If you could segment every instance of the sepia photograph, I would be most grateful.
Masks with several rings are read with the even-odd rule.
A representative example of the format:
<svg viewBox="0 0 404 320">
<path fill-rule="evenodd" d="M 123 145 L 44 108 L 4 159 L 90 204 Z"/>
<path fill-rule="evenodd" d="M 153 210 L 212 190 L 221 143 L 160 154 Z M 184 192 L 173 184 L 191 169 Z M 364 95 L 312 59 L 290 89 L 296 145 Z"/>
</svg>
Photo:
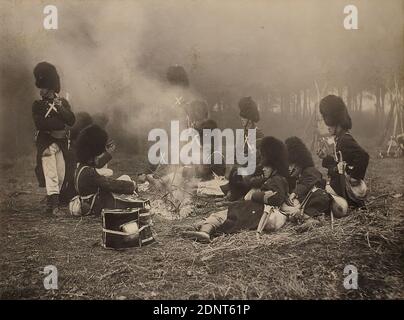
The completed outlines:
<svg viewBox="0 0 404 320">
<path fill-rule="evenodd" d="M 147 302 L 147 314 L 182 318 L 199 316 L 251 316 L 263 300 L 404 300 L 404 0 L 1 0 L 0 5 L 0 243 L 0 300 L 130 300 Z"/>
</svg>

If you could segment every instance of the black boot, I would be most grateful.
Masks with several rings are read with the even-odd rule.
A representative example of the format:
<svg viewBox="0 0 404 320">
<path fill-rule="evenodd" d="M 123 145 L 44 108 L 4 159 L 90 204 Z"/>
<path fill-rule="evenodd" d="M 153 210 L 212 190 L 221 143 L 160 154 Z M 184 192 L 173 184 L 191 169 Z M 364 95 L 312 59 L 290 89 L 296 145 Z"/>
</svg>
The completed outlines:
<svg viewBox="0 0 404 320">
<path fill-rule="evenodd" d="M 49 195 L 47 195 L 46 198 L 46 213 L 52 213 L 52 197 Z"/>
<path fill-rule="evenodd" d="M 54 195 L 50 195 L 49 198 L 50 205 L 49 204 L 48 208 L 50 207 L 51 213 L 56 216 L 59 216 L 61 212 L 59 209 L 59 194 L 52 194 Z"/>
</svg>

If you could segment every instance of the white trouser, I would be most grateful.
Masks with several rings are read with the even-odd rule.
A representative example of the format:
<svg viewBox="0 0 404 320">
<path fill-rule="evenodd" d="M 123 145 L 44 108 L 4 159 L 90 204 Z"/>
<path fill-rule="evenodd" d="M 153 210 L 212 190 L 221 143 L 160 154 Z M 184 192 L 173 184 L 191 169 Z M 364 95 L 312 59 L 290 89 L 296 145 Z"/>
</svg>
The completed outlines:
<svg viewBox="0 0 404 320">
<path fill-rule="evenodd" d="M 62 151 L 56 143 L 52 143 L 47 149 L 45 149 L 42 155 L 42 164 L 45 180 L 47 195 L 59 194 L 64 180 L 65 174 L 65 163 Z"/>
</svg>

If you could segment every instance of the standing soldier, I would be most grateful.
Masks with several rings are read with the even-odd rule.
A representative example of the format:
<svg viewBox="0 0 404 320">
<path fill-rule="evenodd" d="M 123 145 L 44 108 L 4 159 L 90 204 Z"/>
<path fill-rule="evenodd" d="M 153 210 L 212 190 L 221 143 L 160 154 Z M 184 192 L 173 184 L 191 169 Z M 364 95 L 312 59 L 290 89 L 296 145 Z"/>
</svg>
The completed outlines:
<svg viewBox="0 0 404 320">
<path fill-rule="evenodd" d="M 245 97 L 240 99 L 239 104 L 240 113 L 239 114 L 244 131 L 244 140 L 245 142 L 244 147 L 244 151 L 247 156 L 248 151 L 256 153 L 257 158 L 255 163 L 260 163 L 260 155 L 258 151 L 260 148 L 259 146 L 264 136 L 261 130 L 257 126 L 258 121 L 259 123 L 260 117 L 258 107 L 254 100 L 250 97 Z M 251 146 L 249 146 L 247 141 L 248 133 L 248 129 L 252 129 L 256 130 L 256 145 L 254 149 L 251 149 Z"/>
<path fill-rule="evenodd" d="M 239 114 L 244 131 L 244 154 L 248 156 L 248 152 L 252 152 L 256 158 L 256 163 L 259 164 L 261 160 L 259 150 L 261 141 L 263 137 L 263 133 L 257 126 L 257 122 L 259 121 L 260 117 L 257 105 L 251 97 L 244 97 L 240 99 L 238 106 L 240 110 Z M 250 176 L 242 176 L 237 173 L 238 166 L 234 165 L 229 174 L 229 183 L 221 187 L 223 192 L 226 196 L 226 199 L 230 201 L 236 201 L 242 198 L 250 189 L 255 187 L 255 181 L 256 179 Z M 254 146 L 249 145 L 248 140 L 248 129 L 252 129 L 256 130 L 256 145 Z M 260 179 L 258 179 L 258 185 L 262 184 L 261 183 Z M 261 170 L 256 170 L 257 174 Z"/>
<path fill-rule="evenodd" d="M 40 187 L 46 187 L 47 197 L 47 212 L 51 212 L 55 215 L 59 215 L 59 198 L 65 178 L 66 172 L 66 165 L 65 160 L 67 156 L 69 147 L 69 140 L 67 126 L 72 126 L 75 121 L 75 117 L 67 100 L 63 98 L 59 97 L 60 87 L 60 80 L 56 68 L 52 64 L 45 62 L 40 62 L 34 69 L 35 84 L 40 90 L 41 99 L 34 101 L 32 108 L 33 119 L 37 130 L 36 140 L 37 154 L 37 163 L 35 171 Z"/>
<path fill-rule="evenodd" d="M 188 114 L 188 110 L 191 97 L 192 96 L 190 86 L 188 75 L 183 67 L 178 65 L 173 65 L 175 66 L 170 66 L 167 70 L 166 76 L 168 83 L 170 87 L 170 92 L 173 96 L 172 104 L 164 113 L 165 119 L 164 117 L 163 121 L 167 121 L 167 117 L 170 121 L 175 120 L 180 120 L 180 127 L 189 127 L 190 123 Z"/>
<path fill-rule="evenodd" d="M 323 159 L 322 163 L 323 167 L 327 168 L 330 181 L 331 192 L 343 197 L 347 200 L 348 204 L 355 207 L 363 207 L 367 189 L 364 179 L 369 161 L 369 155 L 356 141 L 352 136 L 349 131 L 352 127 L 352 122 L 346 106 L 344 102 L 340 97 L 333 95 L 328 95 L 320 101 L 320 111 L 329 132 L 335 138 L 335 149 L 333 155 L 327 155 L 323 152 L 319 151 L 319 156 Z"/>
</svg>

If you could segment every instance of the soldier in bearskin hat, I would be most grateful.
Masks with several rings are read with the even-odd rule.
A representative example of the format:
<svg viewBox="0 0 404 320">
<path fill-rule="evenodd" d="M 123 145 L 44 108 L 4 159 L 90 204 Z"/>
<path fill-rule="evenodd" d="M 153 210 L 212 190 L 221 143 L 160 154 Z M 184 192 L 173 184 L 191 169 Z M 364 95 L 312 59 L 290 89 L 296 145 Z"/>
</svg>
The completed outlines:
<svg viewBox="0 0 404 320">
<path fill-rule="evenodd" d="M 323 167 L 327 168 L 330 179 L 330 191 L 345 198 L 351 206 L 359 207 L 363 207 L 367 189 L 364 180 L 369 160 L 369 155 L 356 141 L 349 132 L 352 127 L 352 122 L 346 106 L 344 102 L 340 97 L 333 95 L 328 95 L 320 101 L 320 111 L 325 123 L 328 127 L 329 133 L 335 138 L 335 147 L 334 154 L 328 155 L 321 151 L 319 152 L 319 156 L 323 159 L 322 163 Z"/>
<path fill-rule="evenodd" d="M 301 204 L 305 202 L 304 213 L 310 216 L 317 216 L 323 213 L 328 213 L 330 208 L 330 198 L 324 189 L 326 183 L 321 173 L 315 166 L 310 152 L 302 140 L 297 137 L 291 137 L 285 140 L 285 144 L 288 152 L 290 180 L 289 181 L 290 193 L 286 203 L 290 206 L 295 206 L 296 203 Z"/>
<path fill-rule="evenodd" d="M 71 149 L 73 168 L 75 169 L 77 166 L 76 151 L 76 145 L 77 139 L 81 131 L 85 128 L 93 124 L 93 123 L 99 125 L 104 130 L 108 122 L 108 117 L 102 113 L 98 113 L 93 116 L 86 112 L 80 112 L 76 114 L 76 121 L 74 125 L 70 130 Z M 110 140 L 107 144 L 106 151 L 96 158 L 96 166 L 97 170 L 104 168 L 106 168 L 108 162 L 112 161 L 112 154 L 115 150 L 116 147 L 114 141 Z M 73 174 L 74 176 L 74 169 Z M 112 169 L 111 174 L 112 176 Z"/>
<path fill-rule="evenodd" d="M 262 168 L 261 176 L 263 183 L 259 188 L 253 189 L 245 196 L 245 199 L 232 203 L 227 210 L 221 211 L 213 214 L 203 221 L 199 222 L 195 227 L 196 230 L 183 232 L 183 236 L 203 242 L 210 242 L 212 235 L 221 233 L 230 234 L 245 230 L 257 229 L 265 210 L 275 207 L 281 206 L 287 198 L 288 190 L 288 163 L 286 147 L 283 142 L 273 137 L 264 137 L 260 146 L 262 158 Z"/>
<path fill-rule="evenodd" d="M 257 163 L 261 162 L 260 161 L 260 152 L 259 154 L 260 146 L 260 142 L 264 136 L 261 130 L 258 128 L 257 123 L 259 122 L 260 118 L 258 107 L 255 101 L 250 97 L 245 97 L 241 98 L 238 104 L 239 110 L 239 114 L 244 131 L 245 142 L 244 146 L 245 154 L 249 152 L 254 152 L 257 157 Z M 256 145 L 253 149 L 251 145 L 250 147 L 247 142 L 248 130 L 252 129 L 256 131 Z"/>
<path fill-rule="evenodd" d="M 255 101 L 253 100 L 251 96 L 247 96 L 249 97 L 245 97 L 241 98 L 238 104 L 239 110 L 240 110 L 239 115 L 242 120 L 243 126 L 249 128 L 255 128 L 255 125 L 259 122 L 260 118 L 260 117 L 257 105 Z"/>
<path fill-rule="evenodd" d="M 246 156 L 251 151 L 256 157 L 256 163 L 260 163 L 260 143 L 263 137 L 262 131 L 256 126 L 260 119 L 259 111 L 256 102 L 250 97 L 242 97 L 238 104 L 239 110 L 239 114 L 244 131 L 244 152 Z M 226 196 L 226 199 L 230 201 L 236 201 L 243 197 L 254 185 L 259 185 L 263 182 L 258 178 L 258 182 L 252 177 L 242 176 L 238 175 L 237 172 L 238 166 L 234 165 L 229 174 L 229 184 L 222 186 L 222 190 Z M 256 143 L 255 147 L 248 144 L 248 129 L 252 129 L 256 131 Z"/>
<path fill-rule="evenodd" d="M 97 125 L 92 124 L 81 131 L 77 139 L 76 146 L 76 155 L 78 162 L 78 166 L 75 173 L 75 184 L 76 190 L 83 202 L 88 204 L 88 211 L 91 206 L 91 212 L 84 212 L 81 214 L 89 214 L 87 213 L 99 214 L 111 198 L 111 193 L 124 194 L 132 195 L 136 188 L 136 183 L 127 176 L 122 176 L 116 180 L 102 175 L 97 172 L 97 158 L 106 152 L 108 140 L 108 135 L 106 131 Z"/>
<path fill-rule="evenodd" d="M 204 157 L 206 157 L 211 160 L 209 164 L 202 164 L 197 166 L 196 177 L 200 178 L 203 180 L 209 180 L 215 177 L 213 175 L 221 176 L 225 175 L 226 166 L 224 162 L 215 164 L 214 161 L 215 154 L 219 154 L 223 160 L 224 156 L 219 150 L 215 149 L 215 144 L 213 136 L 210 139 L 210 149 L 207 148 L 209 141 L 206 134 L 202 131 L 205 129 L 209 130 L 213 130 L 218 128 L 217 122 L 211 119 L 206 119 L 198 124 L 194 129 L 198 132 L 201 147 L 201 151 Z"/>
<path fill-rule="evenodd" d="M 170 120 L 178 119 L 177 120 L 185 121 L 185 117 L 187 116 L 187 108 L 189 107 L 190 91 L 189 87 L 190 85 L 187 73 L 183 67 L 178 65 L 174 65 L 168 67 L 166 74 L 166 78 L 171 88 L 171 92 L 176 96 L 173 99 L 173 105 L 174 109 L 170 110 L 173 114 L 167 113 L 169 110 L 166 111 L 165 116 L 168 116 Z M 189 126 L 189 122 L 185 125 Z"/>
<path fill-rule="evenodd" d="M 41 100 L 37 100 L 33 103 L 32 110 L 33 119 L 37 130 L 36 140 L 37 154 L 37 164 L 35 170 L 40 187 L 46 187 L 48 210 L 56 215 L 59 214 L 59 197 L 65 185 L 66 175 L 68 175 L 68 167 L 65 160 L 68 156 L 69 143 L 67 126 L 72 126 L 75 122 L 75 117 L 67 100 L 58 96 L 60 89 L 60 80 L 56 68 L 52 64 L 45 62 L 40 62 L 34 69 L 35 84 L 40 90 Z"/>
</svg>

